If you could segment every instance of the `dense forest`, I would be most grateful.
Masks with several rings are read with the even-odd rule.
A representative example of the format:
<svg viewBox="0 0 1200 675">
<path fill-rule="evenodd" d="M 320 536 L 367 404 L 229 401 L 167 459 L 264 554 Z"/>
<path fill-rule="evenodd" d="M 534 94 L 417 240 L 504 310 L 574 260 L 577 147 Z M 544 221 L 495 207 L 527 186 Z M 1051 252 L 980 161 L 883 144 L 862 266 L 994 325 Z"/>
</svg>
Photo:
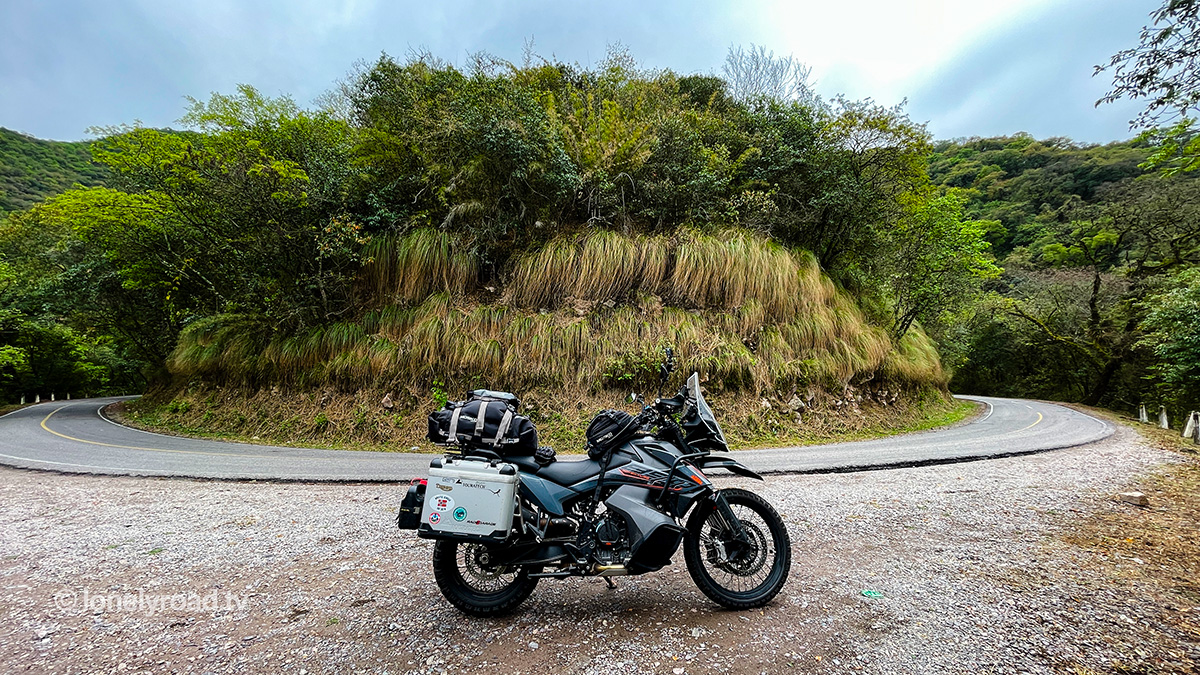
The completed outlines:
<svg viewBox="0 0 1200 675">
<path fill-rule="evenodd" d="M 723 77 L 644 69 L 618 48 L 594 69 L 533 58 L 519 65 L 481 55 L 463 70 L 422 54 L 401 62 L 387 56 L 356 69 L 311 110 L 247 87 L 192 102 L 178 131 L 125 127 L 102 130 L 73 186 L 23 179 L 54 194 L 9 214 L 1 230 L 0 388 L 6 398 L 47 391 L 101 392 L 150 387 L 165 401 L 184 391 L 292 392 L 324 405 L 334 392 L 388 392 L 401 408 L 416 410 L 458 390 L 479 385 L 546 394 L 561 404 L 604 391 L 652 388 L 658 355 L 669 344 L 730 401 L 835 403 L 943 388 L 952 371 L 959 390 L 1065 398 L 1125 406 L 1149 396 L 1176 406 L 1191 405 L 1194 363 L 1176 360 L 1197 292 L 1196 181 L 1140 169 L 1152 150 L 1143 142 L 1090 146 L 1024 136 L 937 143 L 900 108 L 813 95 L 798 64 L 758 51 L 732 50 Z M 26 144 L 5 175 L 66 177 L 65 170 L 33 170 L 41 146 Z M 331 423 L 323 413 L 302 423 L 318 431 Z"/>
<path fill-rule="evenodd" d="M 6 240 L 14 248 L 6 248 L 0 263 L 0 403 L 11 402 L 28 393 L 29 397 L 56 392 L 135 391 L 145 382 L 140 376 L 141 361 L 127 357 L 121 345 L 111 335 L 71 316 L 53 296 L 41 296 L 26 284 L 31 280 L 19 267 L 20 249 L 28 245 L 37 246 L 39 242 Z M 9 214 L 29 208 L 43 200 L 78 186 L 100 187 L 110 175 L 106 166 L 92 161 L 90 143 L 45 141 L 0 127 L 0 223 Z"/>
<path fill-rule="evenodd" d="M 988 222 L 987 237 L 1005 273 L 985 286 L 989 291 L 955 329 L 942 337 L 942 350 L 954 368 L 954 389 L 978 393 L 1081 401 L 1132 411 L 1140 403 L 1169 405 L 1178 413 L 1199 405 L 1196 363 L 1184 354 L 1197 337 L 1186 298 L 1197 296 L 1194 267 L 1200 260 L 1200 183 L 1191 172 L 1169 177 L 1141 167 L 1153 152 L 1143 141 L 1095 146 L 1078 145 L 1066 139 L 1037 140 L 1022 136 L 938 143 L 929 163 L 933 183 L 964 189 L 968 216 Z"/>
</svg>

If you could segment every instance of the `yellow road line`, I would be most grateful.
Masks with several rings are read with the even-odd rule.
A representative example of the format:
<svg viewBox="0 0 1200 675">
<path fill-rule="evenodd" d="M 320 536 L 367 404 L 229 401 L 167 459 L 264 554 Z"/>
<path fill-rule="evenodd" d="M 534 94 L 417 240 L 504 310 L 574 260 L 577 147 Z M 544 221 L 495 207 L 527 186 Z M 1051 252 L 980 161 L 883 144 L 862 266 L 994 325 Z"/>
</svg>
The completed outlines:
<svg viewBox="0 0 1200 675">
<path fill-rule="evenodd" d="M 1026 427 L 1025 427 L 1017 432 L 1022 431 L 1029 429 L 1043 421 L 1043 417 L 1042 413 L 1038 413 L 1038 419 L 1034 422 Z"/>
<path fill-rule="evenodd" d="M 355 459 L 350 457 L 306 457 L 271 455 L 257 455 L 238 453 L 201 451 L 193 450 L 179 450 L 114 444 L 78 438 L 61 433 L 50 428 L 47 423 L 52 416 L 70 405 L 55 409 L 42 420 L 40 425 L 45 431 L 65 439 L 81 443 L 99 446 L 124 449 L 180 454 L 185 454 L 270 459 L 309 460 L 328 460 Z"/>
</svg>

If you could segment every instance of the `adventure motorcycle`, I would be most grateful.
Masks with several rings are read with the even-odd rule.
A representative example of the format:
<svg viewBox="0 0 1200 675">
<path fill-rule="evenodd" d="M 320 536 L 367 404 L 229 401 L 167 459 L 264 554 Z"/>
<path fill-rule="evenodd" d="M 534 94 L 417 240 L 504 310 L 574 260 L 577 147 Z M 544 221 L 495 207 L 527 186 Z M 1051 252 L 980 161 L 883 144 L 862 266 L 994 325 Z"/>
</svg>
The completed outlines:
<svg viewBox="0 0 1200 675">
<path fill-rule="evenodd" d="M 644 410 L 636 416 L 613 410 L 601 412 L 588 427 L 588 459 L 556 462 L 550 449 L 536 447 L 536 432 L 527 419 L 515 414 L 517 400 L 509 393 L 478 390 L 469 401 L 451 403 L 430 417 L 430 439 L 452 446 L 450 453 L 431 462 L 430 478 L 414 480 L 399 511 L 398 526 L 434 540 L 434 576 L 443 595 L 463 613 L 494 617 L 512 611 L 531 594 L 540 579 L 585 576 L 609 577 L 654 572 L 669 564 L 681 544 L 690 576 L 705 595 L 728 609 L 760 608 L 777 595 L 788 577 L 791 560 L 790 539 L 782 518 L 765 499 L 745 489 L 716 489 L 703 471 L 719 468 L 762 481 L 762 477 L 726 455 L 728 444 L 693 372 L 676 396 L 647 402 L 633 394 Z M 661 371 L 664 383 L 675 366 L 670 349 Z"/>
</svg>

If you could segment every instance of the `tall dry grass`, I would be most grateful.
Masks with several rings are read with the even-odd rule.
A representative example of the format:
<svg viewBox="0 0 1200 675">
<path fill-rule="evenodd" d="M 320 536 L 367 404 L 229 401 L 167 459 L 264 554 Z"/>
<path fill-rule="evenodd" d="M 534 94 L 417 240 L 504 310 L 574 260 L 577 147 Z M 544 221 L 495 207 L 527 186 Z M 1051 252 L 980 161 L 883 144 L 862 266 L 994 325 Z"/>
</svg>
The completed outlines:
<svg viewBox="0 0 1200 675">
<path fill-rule="evenodd" d="M 481 303 L 468 294 L 477 282 L 478 264 L 441 232 L 422 230 L 378 244 L 363 272 L 364 285 L 373 290 L 374 306 L 356 321 L 325 326 L 302 335 L 274 337 L 247 317 L 214 318 L 186 330 L 169 364 L 175 373 L 250 384 L 266 379 L 302 386 L 329 384 L 353 388 L 375 385 L 427 388 L 434 381 L 520 390 L 543 387 L 593 392 L 604 387 L 643 385 L 652 379 L 660 348 L 674 346 L 683 371 L 700 370 L 711 386 L 759 393 L 817 386 L 835 388 L 854 379 L 877 376 L 917 384 L 942 384 L 946 380 L 932 342 L 917 328 L 894 346 L 884 330 L 869 323 L 852 299 L 825 277 L 811 255 L 790 251 L 747 232 L 729 231 L 714 235 L 684 229 L 673 236 L 627 236 L 603 230 L 555 240 L 515 260 L 500 303 Z"/>
<path fill-rule="evenodd" d="M 464 249 L 449 233 L 432 229 L 418 229 L 405 235 L 373 238 L 364 252 L 367 259 L 362 275 L 365 286 L 378 302 L 398 301 L 419 302 L 432 293 L 448 292 L 460 295 L 473 289 L 478 279 L 478 261 L 472 251 Z"/>
</svg>

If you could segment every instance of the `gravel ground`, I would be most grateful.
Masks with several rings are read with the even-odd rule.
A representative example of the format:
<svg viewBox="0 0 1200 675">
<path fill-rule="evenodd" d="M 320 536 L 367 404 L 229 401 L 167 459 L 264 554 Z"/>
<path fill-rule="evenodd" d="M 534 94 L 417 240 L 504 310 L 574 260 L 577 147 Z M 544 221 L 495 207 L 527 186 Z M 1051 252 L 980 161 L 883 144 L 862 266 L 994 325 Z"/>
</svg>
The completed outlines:
<svg viewBox="0 0 1200 675">
<path fill-rule="evenodd" d="M 0 666 L 6 672 L 462 672 L 487 667 L 498 672 L 671 673 L 737 672 L 1023 673 L 1107 671 L 1151 648 L 1140 636 L 1146 625 L 1162 626 L 1164 608 L 1135 585 L 1111 583 L 1114 576 L 1140 560 L 1114 560 L 1067 545 L 1060 536 L 1092 511 L 1132 507 L 1115 502 L 1112 495 L 1137 484 L 1138 476 L 1176 457 L 1143 444 L 1130 430 L 1093 445 L 1032 456 L 945 466 L 823 476 L 771 476 L 764 485 L 730 478 L 720 483 L 756 488 L 779 508 L 791 530 L 795 554 L 791 578 L 780 597 L 762 611 L 728 612 L 714 606 L 693 586 L 681 560 L 658 574 L 619 579 L 613 591 L 600 580 L 544 581 L 516 615 L 500 620 L 466 619 L 441 598 L 432 579 L 429 543 L 393 527 L 403 487 L 372 485 L 311 485 L 70 476 L 0 469 Z"/>
</svg>

